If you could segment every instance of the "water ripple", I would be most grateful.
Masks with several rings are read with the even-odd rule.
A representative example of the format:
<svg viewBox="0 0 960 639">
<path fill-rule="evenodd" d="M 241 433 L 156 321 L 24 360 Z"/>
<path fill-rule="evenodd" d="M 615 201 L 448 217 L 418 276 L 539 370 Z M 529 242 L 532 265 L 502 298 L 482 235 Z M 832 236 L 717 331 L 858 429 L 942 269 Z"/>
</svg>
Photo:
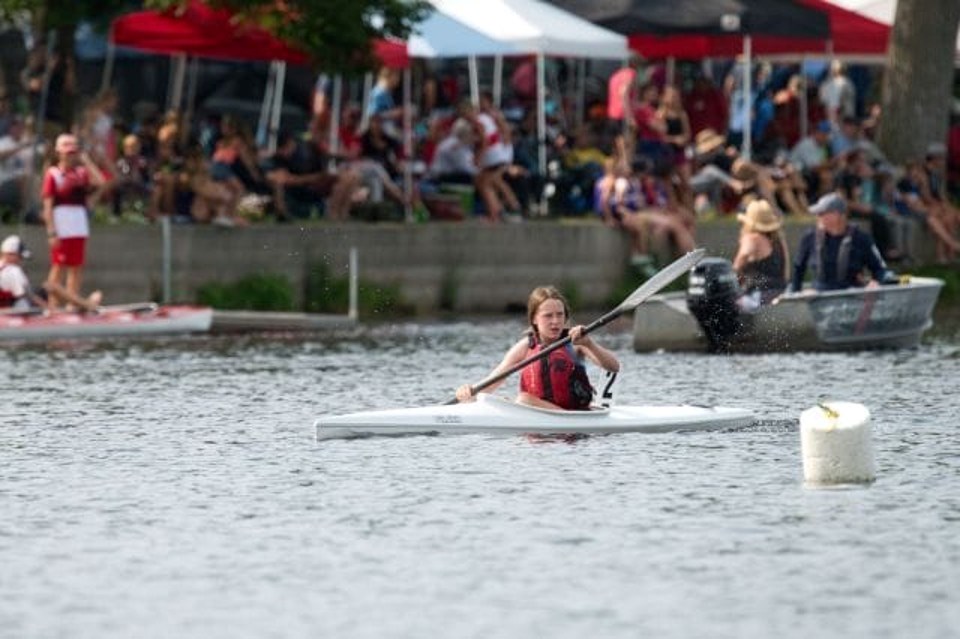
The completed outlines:
<svg viewBox="0 0 960 639">
<path fill-rule="evenodd" d="M 940 337 L 918 349 L 893 353 L 732 356 L 633 354 L 626 332 L 602 334 L 624 363 L 615 391 L 619 403 L 720 404 L 752 408 L 760 418 L 754 426 L 726 432 L 611 436 L 556 443 L 484 436 L 416 437 L 314 443 L 311 423 L 320 414 L 445 401 L 460 383 L 482 379 L 520 331 L 517 321 L 380 325 L 311 339 L 249 337 L 17 348 L 3 354 L 8 383 L 1 403 L 0 538 L 0 637 L 566 637 L 952 636 L 960 622 L 959 445 L 956 433 L 960 347 Z M 826 398 L 860 401 L 871 409 L 879 479 L 869 486 L 815 491 L 802 485 L 798 419 L 801 411 Z"/>
</svg>

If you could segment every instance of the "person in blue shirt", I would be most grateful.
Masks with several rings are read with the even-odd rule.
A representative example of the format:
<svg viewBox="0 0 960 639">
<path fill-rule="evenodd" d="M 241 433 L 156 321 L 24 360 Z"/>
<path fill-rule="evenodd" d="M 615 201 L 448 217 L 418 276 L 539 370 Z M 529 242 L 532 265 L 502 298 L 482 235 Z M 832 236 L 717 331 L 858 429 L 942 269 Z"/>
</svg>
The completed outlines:
<svg viewBox="0 0 960 639">
<path fill-rule="evenodd" d="M 813 274 L 813 287 L 818 291 L 827 291 L 868 285 L 868 281 L 864 279 L 864 271 L 868 269 L 873 278 L 869 285 L 894 282 L 897 278 L 888 268 L 870 235 L 848 222 L 846 202 L 838 193 L 830 193 L 823 196 L 809 210 L 818 217 L 816 227 L 806 232 L 801 239 L 798 251 L 795 255 L 791 291 L 800 292 L 806 272 L 809 267 Z"/>
</svg>

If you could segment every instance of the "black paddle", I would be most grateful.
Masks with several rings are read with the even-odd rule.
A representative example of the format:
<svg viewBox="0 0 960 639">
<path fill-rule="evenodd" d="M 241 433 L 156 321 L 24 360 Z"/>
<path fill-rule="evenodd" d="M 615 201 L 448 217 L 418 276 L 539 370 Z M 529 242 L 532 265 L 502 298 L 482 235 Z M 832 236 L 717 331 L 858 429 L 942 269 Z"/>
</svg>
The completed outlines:
<svg viewBox="0 0 960 639">
<path fill-rule="evenodd" d="M 691 269 L 706 256 L 706 249 L 700 248 L 687 253 L 655 274 L 635 290 L 617 307 L 585 327 L 582 333 L 585 335 L 609 323 L 623 314 L 634 309 L 650 297 L 672 282 L 681 275 Z M 470 387 L 472 395 L 502 380 L 570 342 L 572 338 L 568 335 L 553 343 L 504 371 L 489 377 Z M 446 402 L 447 405 L 455 404 L 459 401 L 455 398 Z"/>
</svg>

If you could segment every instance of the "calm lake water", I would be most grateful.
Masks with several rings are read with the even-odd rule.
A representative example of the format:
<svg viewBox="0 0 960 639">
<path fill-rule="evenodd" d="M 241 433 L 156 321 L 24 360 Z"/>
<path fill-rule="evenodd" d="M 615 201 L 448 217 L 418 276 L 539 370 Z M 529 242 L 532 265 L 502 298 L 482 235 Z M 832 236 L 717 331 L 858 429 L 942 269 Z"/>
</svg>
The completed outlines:
<svg viewBox="0 0 960 639">
<path fill-rule="evenodd" d="M 373 326 L 326 338 L 222 338 L 4 349 L 0 437 L 0 638 L 536 637 L 956 637 L 960 626 L 960 323 L 941 324 L 920 349 L 885 353 L 721 357 L 633 353 L 623 326 L 599 334 L 624 363 L 615 398 L 622 403 L 703 403 L 750 407 L 761 419 L 756 427 L 733 432 L 611 436 L 564 444 L 480 436 L 430 437 L 314 442 L 312 421 L 323 414 L 441 402 L 462 382 L 481 380 L 521 330 L 518 318 L 493 321 Z M 879 479 L 869 487 L 817 490 L 803 487 L 798 422 L 800 412 L 825 398 L 862 402 L 872 410 Z"/>
</svg>

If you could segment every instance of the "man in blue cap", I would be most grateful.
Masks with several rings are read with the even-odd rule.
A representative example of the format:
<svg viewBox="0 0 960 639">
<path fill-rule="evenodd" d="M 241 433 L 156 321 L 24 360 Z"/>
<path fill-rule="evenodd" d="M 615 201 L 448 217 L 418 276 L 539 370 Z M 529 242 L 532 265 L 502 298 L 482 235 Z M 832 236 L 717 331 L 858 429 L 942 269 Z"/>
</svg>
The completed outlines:
<svg viewBox="0 0 960 639">
<path fill-rule="evenodd" d="M 868 281 L 864 279 L 864 269 L 869 270 L 873 279 L 869 284 L 896 282 L 896 276 L 887 267 L 871 236 L 848 222 L 846 202 L 838 193 L 829 193 L 820 198 L 809 210 L 818 217 L 816 227 L 806 232 L 802 238 L 795 257 L 791 290 L 797 292 L 801 290 L 806 271 L 809 266 L 813 273 L 813 287 L 818 291 L 834 290 L 868 285 Z"/>
</svg>

